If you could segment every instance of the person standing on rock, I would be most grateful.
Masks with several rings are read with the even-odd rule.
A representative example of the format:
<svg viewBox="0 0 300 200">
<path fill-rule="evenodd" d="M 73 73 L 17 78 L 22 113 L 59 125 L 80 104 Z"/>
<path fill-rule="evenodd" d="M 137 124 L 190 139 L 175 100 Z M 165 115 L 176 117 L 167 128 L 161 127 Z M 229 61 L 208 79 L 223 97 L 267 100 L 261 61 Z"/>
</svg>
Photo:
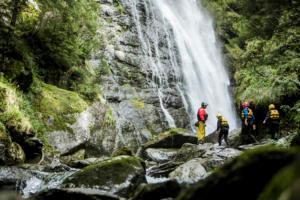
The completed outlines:
<svg viewBox="0 0 300 200">
<path fill-rule="evenodd" d="M 242 105 L 242 109 L 243 108 L 241 113 L 242 123 L 242 133 L 243 137 L 242 138 L 246 137 L 250 137 L 254 142 L 258 142 L 253 134 L 253 133 L 256 129 L 255 121 L 255 117 L 251 108 L 249 108 L 249 104 L 248 102 L 244 102 Z"/>
<path fill-rule="evenodd" d="M 225 118 L 224 118 L 219 112 L 216 116 L 218 120 L 217 123 L 217 130 L 216 130 L 219 134 L 218 140 L 219 144 L 220 147 L 222 143 L 222 139 L 224 135 L 224 139 L 227 146 L 229 146 L 228 140 L 229 126 L 228 120 Z"/>
<path fill-rule="evenodd" d="M 276 109 L 274 104 L 270 104 L 269 107 L 269 111 L 268 111 L 264 121 L 263 120 L 263 124 L 266 124 L 267 122 L 269 129 L 269 133 L 271 134 L 271 138 L 274 139 L 276 139 L 277 135 L 278 135 L 279 131 L 280 115 L 277 109 Z"/>
<path fill-rule="evenodd" d="M 205 141 L 205 125 L 206 127 L 205 123 L 208 117 L 208 115 L 206 111 L 206 109 L 208 105 L 207 103 L 203 102 L 202 101 L 201 107 L 198 111 L 197 115 L 199 127 L 198 128 L 198 139 L 199 143 L 203 144 Z"/>
</svg>

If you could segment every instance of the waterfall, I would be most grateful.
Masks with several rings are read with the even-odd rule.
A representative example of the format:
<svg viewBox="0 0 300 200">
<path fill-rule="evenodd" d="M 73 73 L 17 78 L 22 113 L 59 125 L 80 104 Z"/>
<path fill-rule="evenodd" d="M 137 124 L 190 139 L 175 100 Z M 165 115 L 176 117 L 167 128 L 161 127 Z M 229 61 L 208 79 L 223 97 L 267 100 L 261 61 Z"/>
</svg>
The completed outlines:
<svg viewBox="0 0 300 200">
<path fill-rule="evenodd" d="M 161 107 L 171 127 L 175 126 L 174 120 L 168 111 L 164 102 L 167 95 L 165 92 L 170 85 L 169 80 L 171 76 L 175 83 L 175 87 L 180 96 L 190 117 L 192 128 L 197 119 L 196 114 L 202 102 L 207 102 L 208 106 L 207 110 L 209 117 L 207 123 L 207 132 L 212 132 L 216 127 L 216 114 L 220 113 L 229 120 L 231 129 L 237 128 L 237 119 L 229 89 L 230 82 L 223 61 L 217 39 L 215 35 L 212 17 L 206 11 L 201 5 L 200 0 L 123 0 L 129 2 L 144 56 L 150 70 L 146 71 L 150 74 L 149 79 L 157 90 L 160 101 Z M 169 60 L 168 65 L 162 64 L 162 56 Z M 162 44 L 167 47 L 167 51 L 161 49 Z"/>
</svg>

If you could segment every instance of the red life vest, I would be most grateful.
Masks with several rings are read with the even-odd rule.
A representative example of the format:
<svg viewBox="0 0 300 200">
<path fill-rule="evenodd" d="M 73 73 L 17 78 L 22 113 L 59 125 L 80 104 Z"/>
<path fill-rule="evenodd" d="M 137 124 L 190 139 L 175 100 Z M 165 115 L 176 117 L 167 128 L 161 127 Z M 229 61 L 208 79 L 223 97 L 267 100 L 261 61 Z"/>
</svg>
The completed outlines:
<svg viewBox="0 0 300 200">
<path fill-rule="evenodd" d="M 207 114 L 205 109 L 204 108 L 200 108 L 198 111 L 198 115 L 200 119 L 200 121 L 206 121 L 207 117 Z"/>
</svg>

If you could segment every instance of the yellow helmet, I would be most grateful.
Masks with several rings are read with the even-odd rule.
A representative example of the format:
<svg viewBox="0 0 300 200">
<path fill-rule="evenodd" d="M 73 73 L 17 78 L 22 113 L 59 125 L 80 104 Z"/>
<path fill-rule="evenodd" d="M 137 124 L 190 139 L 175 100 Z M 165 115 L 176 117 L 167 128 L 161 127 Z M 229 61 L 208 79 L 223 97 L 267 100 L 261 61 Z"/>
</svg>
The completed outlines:
<svg viewBox="0 0 300 200">
<path fill-rule="evenodd" d="M 217 113 L 216 116 L 217 118 L 221 118 L 223 116 L 219 113 Z"/>
<path fill-rule="evenodd" d="M 274 104 L 270 104 L 269 106 L 269 110 L 275 109 L 275 105 Z"/>
</svg>

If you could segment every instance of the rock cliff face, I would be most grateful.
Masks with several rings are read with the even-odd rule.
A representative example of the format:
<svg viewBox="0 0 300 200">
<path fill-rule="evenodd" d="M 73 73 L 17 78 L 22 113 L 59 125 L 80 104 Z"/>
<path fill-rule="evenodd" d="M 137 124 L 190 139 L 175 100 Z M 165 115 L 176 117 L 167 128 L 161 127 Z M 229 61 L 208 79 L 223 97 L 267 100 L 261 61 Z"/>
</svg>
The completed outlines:
<svg viewBox="0 0 300 200">
<path fill-rule="evenodd" d="M 180 84 L 180 78 L 171 66 L 172 66 L 171 60 L 166 52 L 171 48 L 175 48 L 173 44 L 167 44 L 166 33 L 160 23 L 149 12 L 148 4 L 141 1 L 137 1 L 125 0 L 121 2 L 109 0 L 101 0 L 101 18 L 99 32 L 99 36 L 102 42 L 101 48 L 94 56 L 93 63 L 100 68 L 101 74 L 100 80 L 103 87 L 103 95 L 112 108 L 114 118 L 117 119 L 116 127 L 119 133 L 116 138 L 117 146 L 126 145 L 136 149 L 137 145 L 145 142 L 149 140 L 153 134 L 158 133 L 175 126 L 185 128 L 189 126 L 189 118 L 184 107 L 179 90 Z M 155 69 L 158 65 L 160 69 Z"/>
</svg>

